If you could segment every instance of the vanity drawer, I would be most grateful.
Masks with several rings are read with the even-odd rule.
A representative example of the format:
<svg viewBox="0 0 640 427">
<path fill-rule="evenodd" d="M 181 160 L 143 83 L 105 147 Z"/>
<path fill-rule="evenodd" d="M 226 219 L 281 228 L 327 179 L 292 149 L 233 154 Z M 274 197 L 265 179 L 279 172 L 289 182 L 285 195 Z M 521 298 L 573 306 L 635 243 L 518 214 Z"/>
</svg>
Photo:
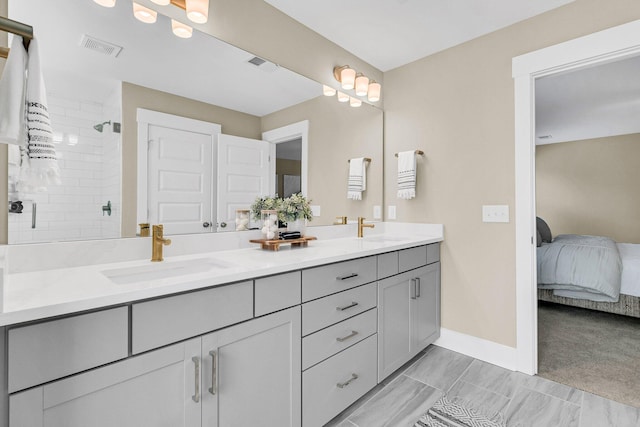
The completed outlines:
<svg viewBox="0 0 640 427">
<path fill-rule="evenodd" d="M 381 279 L 395 275 L 399 273 L 399 256 L 397 251 L 377 255 L 377 278 Z"/>
<path fill-rule="evenodd" d="M 310 334 L 318 330 L 342 321 L 348 318 L 377 306 L 377 300 L 376 283 L 372 283 L 367 285 L 362 286 L 307 303 L 302 305 L 302 328 L 303 336 Z"/>
<path fill-rule="evenodd" d="M 433 244 L 427 245 L 427 264 L 431 264 L 440 261 L 440 243 L 437 243 Z"/>
<path fill-rule="evenodd" d="M 368 283 L 376 280 L 377 268 L 377 261 L 375 256 L 364 258 L 303 270 L 302 275 L 302 292 L 303 302 L 308 301 Z"/>
<path fill-rule="evenodd" d="M 327 358 L 359 342 L 376 333 L 377 329 L 377 310 L 375 308 L 303 338 L 302 345 L 302 369 L 305 370 Z"/>
<path fill-rule="evenodd" d="M 399 271 L 400 273 L 404 272 L 423 266 L 427 264 L 427 245 L 423 246 L 401 250 L 399 252 Z"/>
<path fill-rule="evenodd" d="M 362 396 L 377 384 L 376 369 L 377 335 L 373 335 L 350 348 L 303 372 L 303 427 L 310 427 L 322 426 Z M 345 385 L 350 380 L 352 381 Z"/>
<path fill-rule="evenodd" d="M 120 307 L 112 309 L 44 322 L 22 327 L 10 329 L 8 333 L 8 389 L 10 393 L 128 357 L 128 307 Z"/>
<path fill-rule="evenodd" d="M 193 337 L 249 319 L 253 317 L 253 281 L 238 283 L 145 302 L 132 305 L 132 352 L 135 354 Z"/>
<path fill-rule="evenodd" d="M 297 305 L 301 304 L 301 271 L 294 272 L 257 279 L 255 281 L 255 316 L 260 316 Z"/>
</svg>

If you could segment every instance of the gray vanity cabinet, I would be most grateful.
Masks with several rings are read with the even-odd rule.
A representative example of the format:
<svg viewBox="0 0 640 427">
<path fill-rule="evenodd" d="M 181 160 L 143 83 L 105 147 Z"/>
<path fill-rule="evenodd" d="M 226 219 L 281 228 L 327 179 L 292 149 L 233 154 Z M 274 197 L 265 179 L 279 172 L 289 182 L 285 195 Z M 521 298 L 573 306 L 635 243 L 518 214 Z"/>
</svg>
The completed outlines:
<svg viewBox="0 0 640 427">
<path fill-rule="evenodd" d="M 378 381 L 381 381 L 438 338 L 440 329 L 440 262 L 434 262 L 426 266 L 427 257 L 425 252 L 421 267 L 378 281 Z"/>
</svg>

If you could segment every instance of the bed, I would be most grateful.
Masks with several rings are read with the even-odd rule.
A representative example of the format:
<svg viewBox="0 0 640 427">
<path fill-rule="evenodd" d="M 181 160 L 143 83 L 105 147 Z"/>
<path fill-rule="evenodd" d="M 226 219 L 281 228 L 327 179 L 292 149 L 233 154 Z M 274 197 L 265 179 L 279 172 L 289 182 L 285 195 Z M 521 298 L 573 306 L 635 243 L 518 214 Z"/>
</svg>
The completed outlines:
<svg viewBox="0 0 640 427">
<path fill-rule="evenodd" d="M 539 300 L 552 302 L 640 318 L 640 244 L 616 243 L 611 239 L 599 236 L 559 235 L 552 239 L 550 232 L 542 231 L 543 238 L 538 237 L 537 259 L 538 293 Z"/>
</svg>

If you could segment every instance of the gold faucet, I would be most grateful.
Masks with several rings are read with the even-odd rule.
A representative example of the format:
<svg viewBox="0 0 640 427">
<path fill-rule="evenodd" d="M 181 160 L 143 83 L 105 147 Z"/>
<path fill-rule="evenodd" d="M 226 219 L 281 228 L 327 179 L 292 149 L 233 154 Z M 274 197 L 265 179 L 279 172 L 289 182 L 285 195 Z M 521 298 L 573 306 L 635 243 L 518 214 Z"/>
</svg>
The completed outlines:
<svg viewBox="0 0 640 427">
<path fill-rule="evenodd" d="M 347 223 L 347 216 L 336 216 L 337 221 L 334 222 L 334 225 L 346 225 Z"/>
<path fill-rule="evenodd" d="M 163 238 L 163 225 L 153 225 L 152 242 L 152 262 L 158 262 L 163 261 L 163 246 L 171 244 L 171 240 Z"/>
<path fill-rule="evenodd" d="M 139 224 L 140 228 L 140 231 L 139 236 L 142 237 L 149 237 L 150 235 L 150 224 L 148 223 L 141 223 Z"/>
<path fill-rule="evenodd" d="M 365 227 L 369 228 L 373 228 L 376 226 L 373 224 L 365 224 L 364 222 L 365 218 L 363 217 L 358 217 L 358 238 L 362 238 L 363 236 L 363 230 Z"/>
</svg>

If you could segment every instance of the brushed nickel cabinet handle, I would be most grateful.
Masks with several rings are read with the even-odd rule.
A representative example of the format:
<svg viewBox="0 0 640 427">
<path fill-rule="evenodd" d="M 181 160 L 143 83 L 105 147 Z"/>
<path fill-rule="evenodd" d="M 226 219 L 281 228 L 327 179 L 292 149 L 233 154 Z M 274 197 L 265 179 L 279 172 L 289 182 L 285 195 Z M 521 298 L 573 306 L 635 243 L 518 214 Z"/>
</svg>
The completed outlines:
<svg viewBox="0 0 640 427">
<path fill-rule="evenodd" d="M 336 338 L 337 341 L 339 342 L 343 342 L 349 339 L 358 335 L 358 332 L 352 330 L 351 334 L 347 335 L 348 336 Z"/>
<path fill-rule="evenodd" d="M 352 273 L 352 274 L 345 276 L 337 277 L 336 279 L 341 281 L 353 278 L 358 277 L 358 274 L 356 273 Z"/>
<path fill-rule="evenodd" d="M 416 279 L 411 279 L 411 290 L 410 288 L 411 299 L 416 299 Z"/>
<path fill-rule="evenodd" d="M 345 382 L 341 383 L 337 383 L 336 386 L 341 389 L 345 388 L 347 386 L 353 381 L 357 379 L 358 379 L 358 375 L 354 373 L 352 373 L 351 378 Z"/>
<path fill-rule="evenodd" d="M 195 393 L 192 397 L 192 400 L 197 403 L 199 403 L 200 399 L 200 359 L 195 356 L 191 358 L 195 365 Z"/>
<path fill-rule="evenodd" d="M 343 307 L 336 307 L 336 310 L 340 311 L 344 311 L 348 309 L 352 308 L 358 305 L 358 302 L 352 302 L 351 304 Z"/>
<path fill-rule="evenodd" d="M 421 297 L 421 283 L 420 278 L 415 278 L 417 285 L 416 297 L 419 298 Z"/>
<path fill-rule="evenodd" d="M 217 391 L 217 378 L 216 380 L 217 374 L 217 368 L 216 364 L 217 360 L 217 352 L 212 350 L 212 351 L 208 352 L 212 359 L 212 386 L 207 390 L 213 395 L 215 395 Z"/>
</svg>

